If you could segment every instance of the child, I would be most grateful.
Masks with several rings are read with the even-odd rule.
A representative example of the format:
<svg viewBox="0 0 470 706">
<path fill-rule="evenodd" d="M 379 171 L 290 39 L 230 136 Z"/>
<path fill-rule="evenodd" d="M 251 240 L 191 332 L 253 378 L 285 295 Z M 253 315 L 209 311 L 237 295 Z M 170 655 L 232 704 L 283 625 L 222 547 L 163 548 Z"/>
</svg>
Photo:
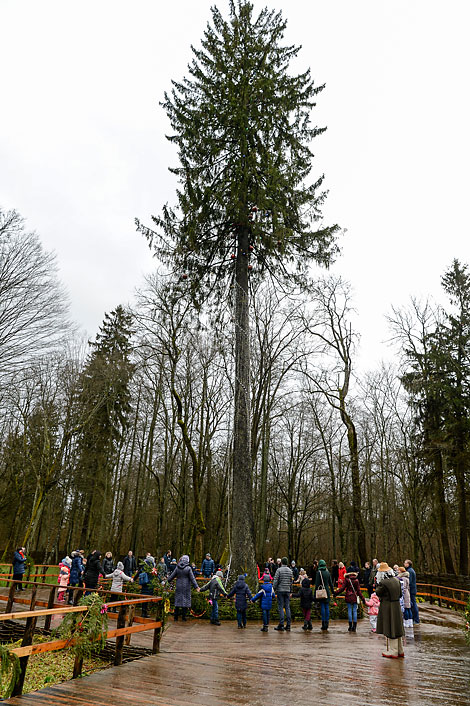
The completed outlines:
<svg viewBox="0 0 470 706">
<path fill-rule="evenodd" d="M 133 578 L 126 575 L 123 571 L 124 567 L 123 563 L 119 561 L 115 570 L 111 573 L 106 575 L 106 578 L 112 578 L 111 591 L 116 592 L 122 593 L 123 585 L 124 582 L 133 582 Z M 118 599 L 114 596 L 110 596 L 110 601 Z"/>
<path fill-rule="evenodd" d="M 304 630 L 312 630 L 313 628 L 311 620 L 311 607 L 314 600 L 309 578 L 305 577 L 302 581 L 302 583 L 298 593 L 293 595 L 293 598 L 300 598 L 301 609 L 304 616 L 304 624 L 302 628 Z"/>
<path fill-rule="evenodd" d="M 372 632 L 376 632 L 377 623 L 377 619 L 380 603 L 380 599 L 374 591 L 371 595 L 370 599 L 365 601 L 366 605 L 369 607 L 368 611 L 371 629 Z"/>
<path fill-rule="evenodd" d="M 245 581 L 245 575 L 239 575 L 237 580 L 227 597 L 230 598 L 235 594 L 235 604 L 237 615 L 238 629 L 246 628 L 247 618 L 246 616 L 247 600 L 252 598 L 251 592 Z"/>
<path fill-rule="evenodd" d="M 260 591 L 251 599 L 253 603 L 259 598 L 261 598 L 261 606 L 263 618 L 263 626 L 260 631 L 268 632 L 269 628 L 270 611 L 272 606 L 272 602 L 274 593 L 271 583 L 271 577 L 265 574 L 264 578 L 264 582 Z"/>
<path fill-rule="evenodd" d="M 200 589 L 201 592 L 209 590 L 209 597 L 212 601 L 212 608 L 210 620 L 210 623 L 214 625 L 220 626 L 221 624 L 218 618 L 218 601 L 220 594 L 222 594 L 227 597 L 227 594 L 222 584 L 223 575 L 222 571 L 217 571 L 214 577 Z"/>
<path fill-rule="evenodd" d="M 67 555 L 62 561 L 59 565 L 60 571 L 58 579 L 60 586 L 57 599 L 60 602 L 65 602 L 65 596 L 67 587 L 69 583 L 70 569 L 72 564 L 72 560 Z"/>
<path fill-rule="evenodd" d="M 303 580 L 307 578 L 308 580 L 308 576 L 304 568 L 301 568 L 299 574 L 299 583 L 302 585 Z M 310 578 L 309 581 L 310 583 Z"/>
</svg>

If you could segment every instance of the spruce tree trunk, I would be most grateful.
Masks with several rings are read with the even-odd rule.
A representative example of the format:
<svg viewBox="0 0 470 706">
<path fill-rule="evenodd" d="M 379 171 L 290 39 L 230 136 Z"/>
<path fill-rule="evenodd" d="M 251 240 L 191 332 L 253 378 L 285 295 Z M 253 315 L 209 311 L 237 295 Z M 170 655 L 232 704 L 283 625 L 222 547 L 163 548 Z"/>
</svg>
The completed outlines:
<svg viewBox="0 0 470 706">
<path fill-rule="evenodd" d="M 251 424 L 250 395 L 250 342 L 249 319 L 248 260 L 247 256 L 249 243 L 247 228 L 240 228 L 238 232 L 238 244 L 235 280 L 235 358 L 233 457 L 232 507 L 231 566 L 231 574 L 232 578 L 240 573 L 247 573 L 253 580 L 257 579 L 254 545 L 254 527 L 252 493 Z"/>
<path fill-rule="evenodd" d="M 446 574 L 455 574 L 450 544 L 447 520 L 447 513 L 445 493 L 445 486 L 443 462 L 441 452 L 437 449 L 434 453 L 434 462 L 435 474 L 437 511 L 439 527 L 439 532 Z"/>
</svg>

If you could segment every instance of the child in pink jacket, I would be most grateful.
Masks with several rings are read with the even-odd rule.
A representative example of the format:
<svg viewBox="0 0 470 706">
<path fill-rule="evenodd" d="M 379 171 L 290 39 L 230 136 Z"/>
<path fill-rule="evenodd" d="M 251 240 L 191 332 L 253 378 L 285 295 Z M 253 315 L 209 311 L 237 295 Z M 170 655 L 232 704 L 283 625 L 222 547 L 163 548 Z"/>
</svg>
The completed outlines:
<svg viewBox="0 0 470 706">
<path fill-rule="evenodd" d="M 380 599 L 374 591 L 369 600 L 364 601 L 369 608 L 368 611 L 371 629 L 372 632 L 376 632 L 377 620 L 378 613 L 380 604 Z"/>
<path fill-rule="evenodd" d="M 57 600 L 60 602 L 65 602 L 66 588 L 69 584 L 71 560 L 68 556 L 62 560 L 59 565 L 60 571 L 59 575 L 58 580 L 60 587 L 58 593 Z"/>
</svg>

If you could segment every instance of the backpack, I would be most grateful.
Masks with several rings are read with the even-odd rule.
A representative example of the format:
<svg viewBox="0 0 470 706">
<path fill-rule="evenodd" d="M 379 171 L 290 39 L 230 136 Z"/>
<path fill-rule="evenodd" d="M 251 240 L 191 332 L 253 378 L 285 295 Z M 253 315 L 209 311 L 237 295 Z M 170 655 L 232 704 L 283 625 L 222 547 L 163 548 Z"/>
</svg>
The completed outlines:
<svg viewBox="0 0 470 706">
<path fill-rule="evenodd" d="M 145 585 L 149 583 L 150 581 L 147 572 L 144 571 L 139 574 L 139 585 Z"/>
</svg>

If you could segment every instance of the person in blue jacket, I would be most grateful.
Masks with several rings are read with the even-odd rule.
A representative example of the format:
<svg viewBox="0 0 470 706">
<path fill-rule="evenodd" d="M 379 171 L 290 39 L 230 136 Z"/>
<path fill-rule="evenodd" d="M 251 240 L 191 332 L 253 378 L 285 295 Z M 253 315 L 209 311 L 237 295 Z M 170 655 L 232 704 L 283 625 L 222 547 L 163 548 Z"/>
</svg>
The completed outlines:
<svg viewBox="0 0 470 706">
<path fill-rule="evenodd" d="M 252 597 L 251 591 L 245 581 L 245 575 L 239 575 L 237 580 L 227 597 L 230 598 L 235 595 L 235 605 L 237 613 L 238 629 L 246 628 L 247 620 L 246 612 L 247 606 L 247 599 L 251 599 Z"/>
<path fill-rule="evenodd" d="M 210 553 L 207 553 L 205 558 L 202 563 L 201 568 L 201 572 L 202 576 L 206 578 L 210 578 L 215 572 L 215 562 L 211 557 Z"/>
<path fill-rule="evenodd" d="M 404 561 L 404 566 L 409 574 L 409 584 L 410 600 L 411 608 L 413 619 L 413 623 L 416 625 L 420 624 L 419 611 L 416 599 L 417 591 L 416 573 L 412 565 L 412 561 L 408 559 Z"/>
<path fill-rule="evenodd" d="M 252 602 L 255 602 L 259 597 L 261 600 L 261 606 L 263 618 L 263 626 L 261 629 L 262 632 L 268 632 L 269 628 L 270 612 L 272 605 L 273 597 L 274 593 L 270 578 L 265 573 L 264 578 L 264 582 L 259 592 L 252 598 Z"/>
<path fill-rule="evenodd" d="M 25 551 L 25 547 L 18 547 L 14 553 L 13 562 L 13 580 L 19 581 L 21 582 L 26 569 L 25 568 L 26 560 Z M 15 585 L 17 591 L 21 591 L 25 590 L 22 586 L 22 582 Z"/>
</svg>

